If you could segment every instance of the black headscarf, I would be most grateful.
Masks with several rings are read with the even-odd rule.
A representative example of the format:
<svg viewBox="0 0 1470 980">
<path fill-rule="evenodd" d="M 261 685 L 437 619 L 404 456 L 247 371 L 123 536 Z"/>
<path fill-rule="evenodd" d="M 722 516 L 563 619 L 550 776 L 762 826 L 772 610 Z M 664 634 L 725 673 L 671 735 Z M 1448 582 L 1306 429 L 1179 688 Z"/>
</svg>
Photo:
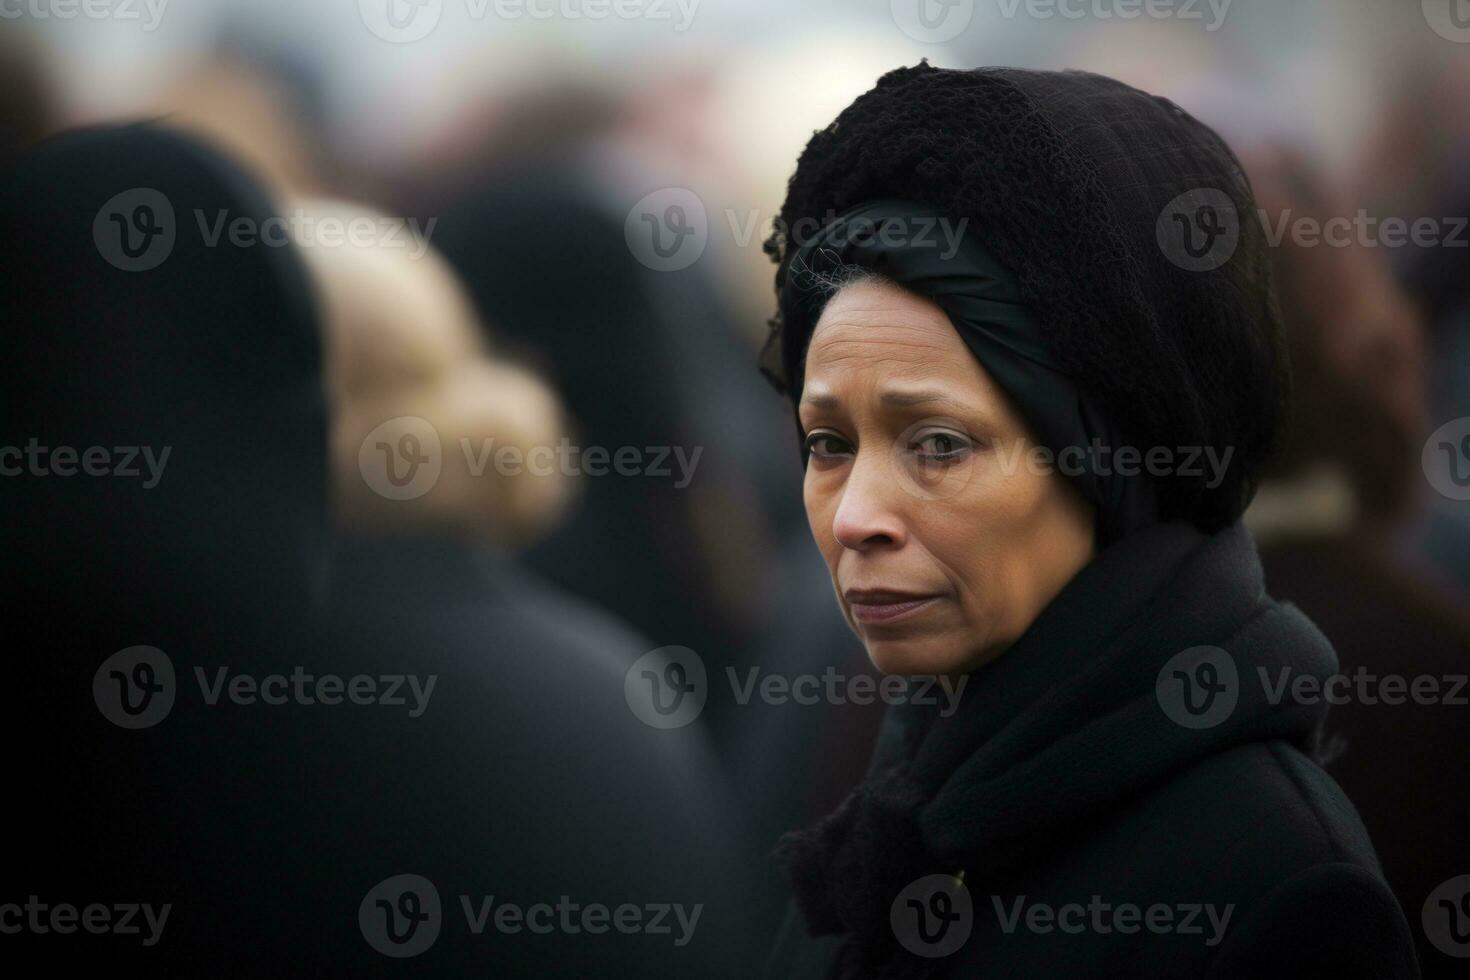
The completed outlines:
<svg viewBox="0 0 1470 980">
<path fill-rule="evenodd" d="M 1024 301 L 1015 275 L 986 250 L 964 221 L 917 201 L 879 200 L 861 204 L 836 217 L 794 253 L 779 296 L 786 326 L 784 337 L 786 363 L 801 365 L 805 349 L 829 292 L 828 281 L 846 263 L 867 268 L 934 301 L 942 308 L 983 367 L 1020 410 L 1041 443 L 1097 511 L 1096 538 L 1102 547 L 1158 519 L 1154 485 L 1146 476 L 1123 477 L 1111 468 L 1087 466 L 1093 446 L 1121 447 L 1127 444 L 1107 415 L 1076 384 L 1048 347 L 1042 328 Z"/>
<path fill-rule="evenodd" d="M 766 251 L 777 263 L 776 284 L 781 300 L 761 362 L 764 374 L 794 399 L 799 396 L 810 318 L 788 310 L 786 283 L 812 232 L 853 208 L 884 200 L 923 202 L 958 224 L 1015 277 L 1016 292 L 1037 325 L 1046 350 L 1083 397 L 1082 406 L 1141 450 L 1210 451 L 1230 463 L 1221 477 L 1182 461 L 1155 482 L 1159 520 L 1183 519 L 1208 532 L 1231 524 L 1248 505 L 1284 418 L 1290 376 L 1270 279 L 1267 244 L 1250 186 L 1235 157 L 1218 135 L 1169 101 L 1096 74 L 989 67 L 971 70 L 939 69 L 923 63 L 889 72 L 813 137 L 802 154 Z M 1119 488 L 1102 486 L 1102 519 L 1133 509 L 1109 503 Z M 1056 437 L 1035 417 L 1028 419 L 1044 441 Z M 1011 390 L 1020 407 L 1038 409 L 1033 398 Z"/>
</svg>

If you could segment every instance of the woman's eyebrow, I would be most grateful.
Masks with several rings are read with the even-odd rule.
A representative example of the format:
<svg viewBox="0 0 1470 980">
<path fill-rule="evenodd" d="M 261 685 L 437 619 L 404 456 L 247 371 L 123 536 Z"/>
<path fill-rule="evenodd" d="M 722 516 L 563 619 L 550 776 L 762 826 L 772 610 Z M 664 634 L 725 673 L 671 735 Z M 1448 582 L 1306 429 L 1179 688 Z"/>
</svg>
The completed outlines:
<svg viewBox="0 0 1470 980">
<path fill-rule="evenodd" d="M 880 402 L 890 407 L 908 407 L 937 404 L 947 406 L 956 410 L 975 411 L 976 407 L 965 402 L 944 391 L 936 389 L 921 389 L 888 387 L 879 393 Z M 799 407 L 817 410 L 833 410 L 840 407 L 841 401 L 835 394 L 825 391 L 809 391 L 803 394 Z"/>
<path fill-rule="evenodd" d="M 943 404 L 959 409 L 970 409 L 974 408 L 943 391 L 928 389 L 887 388 L 880 393 L 880 400 L 883 404 L 898 407 L 909 407 L 928 404 Z"/>
<path fill-rule="evenodd" d="M 839 407 L 840 401 L 836 395 L 828 392 L 808 392 L 803 394 L 801 401 L 801 406 L 808 406 L 814 409 L 829 410 Z"/>
</svg>

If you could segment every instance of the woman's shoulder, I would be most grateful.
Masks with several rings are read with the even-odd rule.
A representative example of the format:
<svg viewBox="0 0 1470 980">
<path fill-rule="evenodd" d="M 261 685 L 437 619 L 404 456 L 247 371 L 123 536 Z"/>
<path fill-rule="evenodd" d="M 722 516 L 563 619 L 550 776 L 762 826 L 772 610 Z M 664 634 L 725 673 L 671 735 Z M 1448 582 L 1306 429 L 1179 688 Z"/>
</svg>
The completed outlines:
<svg viewBox="0 0 1470 980">
<path fill-rule="evenodd" d="M 1261 878 L 1264 884 L 1320 863 L 1344 863 L 1358 866 L 1381 877 L 1378 859 L 1357 811 L 1335 781 L 1299 747 L 1283 740 L 1261 740 L 1230 748 L 1199 759 L 1146 797 L 1143 804 L 1159 819 L 1167 820 L 1201 853 L 1214 855 L 1222 873 Z"/>
<path fill-rule="evenodd" d="M 1235 909 L 1234 920 L 1211 960 L 1207 977 L 1286 975 L 1304 971 L 1316 975 L 1387 978 L 1418 976 L 1412 938 L 1404 914 L 1385 879 L 1370 838 L 1354 806 L 1333 779 L 1303 751 L 1286 741 L 1259 741 L 1239 746 L 1199 760 L 1143 800 L 1141 816 L 1170 841 L 1163 865 L 1192 877 L 1199 892 Z"/>
</svg>

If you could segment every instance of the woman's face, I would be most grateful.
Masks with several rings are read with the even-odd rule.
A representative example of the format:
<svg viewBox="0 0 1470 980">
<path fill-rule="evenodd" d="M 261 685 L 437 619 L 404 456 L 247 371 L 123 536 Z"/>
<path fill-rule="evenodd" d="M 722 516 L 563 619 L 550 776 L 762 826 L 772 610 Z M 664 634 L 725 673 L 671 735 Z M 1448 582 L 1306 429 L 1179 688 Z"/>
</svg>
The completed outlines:
<svg viewBox="0 0 1470 980">
<path fill-rule="evenodd" d="M 807 356 L 800 419 L 810 455 L 804 481 L 804 501 L 812 533 L 828 565 L 842 611 L 880 671 L 905 675 L 963 673 L 995 657 L 1013 643 L 1093 554 L 1093 510 L 1062 475 L 1027 462 L 1034 443 L 1016 411 L 964 343 L 939 306 L 891 283 L 867 279 L 844 287 L 827 304 L 813 334 Z"/>
</svg>

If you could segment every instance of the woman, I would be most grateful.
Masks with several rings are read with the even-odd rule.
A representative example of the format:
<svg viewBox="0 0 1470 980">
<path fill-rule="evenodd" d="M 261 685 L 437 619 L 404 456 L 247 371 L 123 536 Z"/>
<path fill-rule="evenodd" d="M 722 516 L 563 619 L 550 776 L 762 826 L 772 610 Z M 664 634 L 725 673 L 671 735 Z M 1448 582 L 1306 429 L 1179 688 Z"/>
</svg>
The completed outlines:
<svg viewBox="0 0 1470 980">
<path fill-rule="evenodd" d="M 1298 694 L 1336 671 L 1332 648 L 1306 618 L 1264 595 L 1254 544 L 1238 522 L 1280 427 L 1289 382 L 1261 233 L 1246 178 L 1220 138 L 1172 104 L 1097 75 L 996 69 L 953 71 L 922 65 L 893 71 L 814 137 L 801 157 L 768 252 L 777 260 L 779 308 L 762 368 L 791 397 L 804 443 L 806 512 L 845 616 L 880 670 L 964 684 L 957 708 L 913 699 L 890 710 L 866 779 L 832 815 L 781 842 L 796 900 L 769 964 L 772 977 L 1057 977 L 1416 976 L 1411 936 L 1351 804 L 1311 758 L 1325 703 Z"/>
</svg>

